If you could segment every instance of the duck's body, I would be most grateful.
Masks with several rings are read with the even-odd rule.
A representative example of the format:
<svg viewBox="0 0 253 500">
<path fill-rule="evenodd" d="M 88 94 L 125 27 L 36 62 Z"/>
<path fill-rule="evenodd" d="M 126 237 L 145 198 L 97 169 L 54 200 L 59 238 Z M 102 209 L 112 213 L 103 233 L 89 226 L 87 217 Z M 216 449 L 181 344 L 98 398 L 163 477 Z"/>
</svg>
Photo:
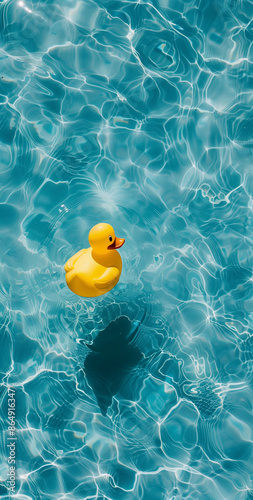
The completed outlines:
<svg viewBox="0 0 253 500">
<path fill-rule="evenodd" d="M 112 227 L 107 224 L 99 224 L 90 231 L 89 240 L 92 246 L 87 249 L 83 249 L 69 259 L 65 266 L 67 284 L 71 291 L 78 295 L 85 297 L 95 297 L 107 293 L 116 285 L 119 280 L 122 268 L 122 262 L 121 257 L 116 249 L 123 245 L 124 241 L 116 238 Z"/>
</svg>

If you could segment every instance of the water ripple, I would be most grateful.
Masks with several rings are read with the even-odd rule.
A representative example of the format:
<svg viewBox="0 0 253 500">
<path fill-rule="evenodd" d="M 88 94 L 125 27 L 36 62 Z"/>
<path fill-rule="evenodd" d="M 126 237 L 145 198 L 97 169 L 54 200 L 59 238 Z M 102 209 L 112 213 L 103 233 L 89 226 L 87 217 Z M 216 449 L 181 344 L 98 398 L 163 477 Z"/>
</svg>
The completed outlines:
<svg viewBox="0 0 253 500">
<path fill-rule="evenodd" d="M 0 230 L 2 246 L 0 295 L 1 331 L 1 429 L 6 436 L 7 385 L 16 389 L 17 435 L 16 493 L 20 499 L 115 499 L 174 500 L 178 499 L 245 500 L 252 498 L 252 361 L 253 357 L 252 324 L 252 238 L 253 179 L 252 170 L 252 2 L 188 0 L 184 2 L 157 0 L 151 2 L 64 0 L 61 4 L 51 0 L 45 2 L 6 0 L 0 4 Z M 120 283 L 108 295 L 86 301 L 70 293 L 65 284 L 63 265 L 69 256 L 88 244 L 87 235 L 91 226 L 104 219 L 127 241 L 122 251 L 123 269 Z M 1 440 L 0 495 L 7 499 L 7 453 L 5 440 Z"/>
</svg>

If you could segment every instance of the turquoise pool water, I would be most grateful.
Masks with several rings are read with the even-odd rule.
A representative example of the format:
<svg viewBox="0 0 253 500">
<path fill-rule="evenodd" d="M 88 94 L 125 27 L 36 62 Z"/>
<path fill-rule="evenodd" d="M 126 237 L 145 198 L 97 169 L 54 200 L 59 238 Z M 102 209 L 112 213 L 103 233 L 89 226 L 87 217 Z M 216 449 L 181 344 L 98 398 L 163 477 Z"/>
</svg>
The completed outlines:
<svg viewBox="0 0 253 500">
<path fill-rule="evenodd" d="M 17 500 L 249 500 L 253 498 L 252 410 L 253 308 L 252 248 L 253 168 L 252 164 L 253 102 L 253 4 L 249 1 L 219 0 L 99 1 L 56 0 L 36 2 L 7 0 L 0 3 L 0 185 L 1 279 L 0 283 L 1 345 L 0 351 L 1 399 L 0 496 L 10 499 L 9 481 L 10 477 L 7 391 L 14 390 L 15 408 L 15 492 Z M 118 236 L 127 239 L 120 251 L 124 263 L 120 283 L 107 295 L 90 300 L 73 295 L 66 286 L 63 265 L 70 256 L 88 244 L 88 232 L 93 225 L 103 221 L 112 224 Z"/>
</svg>

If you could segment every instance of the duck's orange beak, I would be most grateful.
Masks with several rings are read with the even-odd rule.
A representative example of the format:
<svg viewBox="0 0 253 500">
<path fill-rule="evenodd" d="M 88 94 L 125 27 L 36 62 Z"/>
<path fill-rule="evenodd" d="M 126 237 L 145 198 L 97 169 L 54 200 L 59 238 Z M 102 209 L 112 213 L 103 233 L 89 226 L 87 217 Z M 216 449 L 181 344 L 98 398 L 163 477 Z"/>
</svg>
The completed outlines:
<svg viewBox="0 0 253 500">
<path fill-rule="evenodd" d="M 115 249 L 119 248 L 124 244 L 125 240 L 124 238 L 119 238 L 115 237 L 115 239 L 113 243 L 106 248 L 109 249 Z"/>
</svg>

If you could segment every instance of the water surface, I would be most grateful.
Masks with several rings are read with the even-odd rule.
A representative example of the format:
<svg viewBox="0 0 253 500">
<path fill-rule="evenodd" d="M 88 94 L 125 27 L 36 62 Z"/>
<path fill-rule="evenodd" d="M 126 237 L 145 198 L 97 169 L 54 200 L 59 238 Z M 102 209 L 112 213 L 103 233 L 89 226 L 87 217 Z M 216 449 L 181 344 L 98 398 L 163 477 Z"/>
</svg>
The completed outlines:
<svg viewBox="0 0 253 500">
<path fill-rule="evenodd" d="M 0 368 L 2 387 L 1 425 L 0 496 L 9 498 L 5 483 L 8 475 L 6 425 L 8 385 L 16 389 L 17 434 L 16 497 L 21 500 L 143 500 L 249 500 L 253 498 L 252 415 L 253 398 L 252 389 L 253 330 L 252 243 L 253 171 L 252 167 L 253 5 L 251 1 L 215 0 L 104 1 L 78 0 L 19 1 L 9 0 L 0 3 L 0 184 L 1 279 L 0 286 L 1 331 Z M 127 239 L 121 250 L 123 269 L 119 284 L 108 295 L 89 300 L 74 296 L 66 286 L 63 265 L 70 256 L 88 244 L 87 234 L 93 225 L 103 221 L 112 224 L 117 235 Z"/>
</svg>

